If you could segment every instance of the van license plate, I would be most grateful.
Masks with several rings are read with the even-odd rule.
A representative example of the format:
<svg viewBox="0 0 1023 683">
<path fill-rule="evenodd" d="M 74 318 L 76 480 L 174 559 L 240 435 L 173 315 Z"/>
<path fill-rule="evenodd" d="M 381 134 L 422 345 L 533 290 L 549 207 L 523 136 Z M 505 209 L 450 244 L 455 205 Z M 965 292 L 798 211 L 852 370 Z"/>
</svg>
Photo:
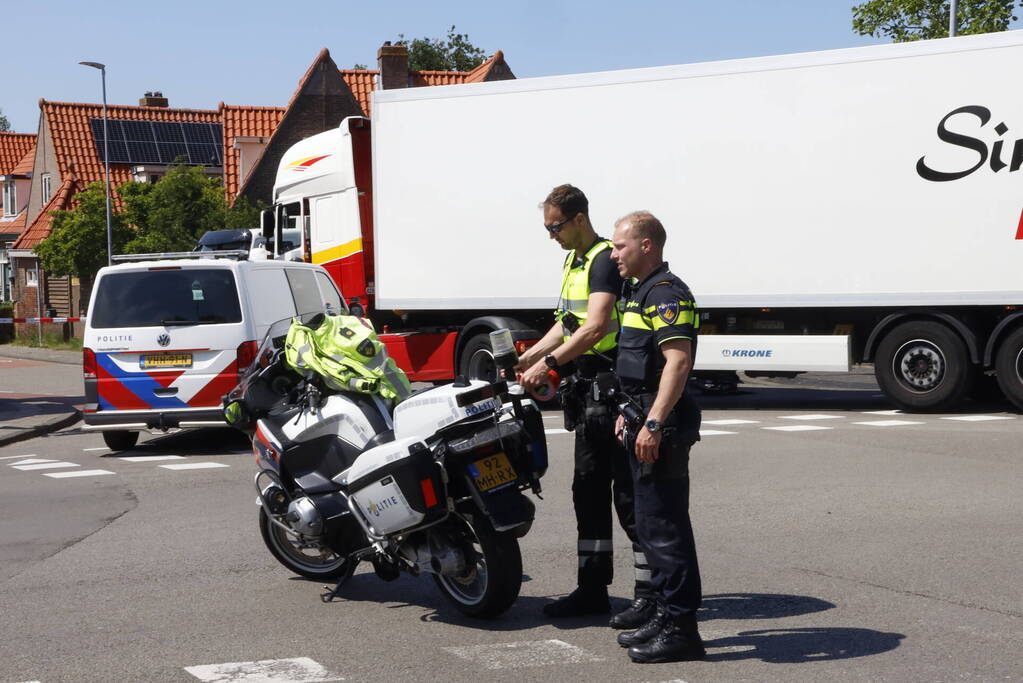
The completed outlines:
<svg viewBox="0 0 1023 683">
<path fill-rule="evenodd" d="M 187 353 L 143 354 L 140 364 L 141 369 L 159 369 L 182 368 L 192 368 L 192 353 Z"/>
<path fill-rule="evenodd" d="M 483 492 L 516 482 L 517 474 L 511 465 L 505 452 L 495 454 L 471 463 L 468 467 L 478 489 Z"/>
</svg>

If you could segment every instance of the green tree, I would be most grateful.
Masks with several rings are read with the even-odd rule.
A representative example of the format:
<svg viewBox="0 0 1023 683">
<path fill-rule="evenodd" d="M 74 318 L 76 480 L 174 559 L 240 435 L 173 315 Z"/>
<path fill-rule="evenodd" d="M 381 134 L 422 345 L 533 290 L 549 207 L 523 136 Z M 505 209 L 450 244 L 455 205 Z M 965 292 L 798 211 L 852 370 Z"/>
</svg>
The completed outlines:
<svg viewBox="0 0 1023 683">
<path fill-rule="evenodd" d="M 485 51 L 471 43 L 467 34 L 456 33 L 454 24 L 447 33 L 447 40 L 430 38 L 406 39 L 403 34 L 399 34 L 396 44 L 405 45 L 409 50 L 409 71 L 433 70 L 456 71 L 470 71 L 484 62 L 488 56 Z"/>
<path fill-rule="evenodd" d="M 887 36 L 895 42 L 904 42 L 925 39 L 948 37 L 949 18 L 950 12 L 948 0 L 870 0 L 852 7 L 852 29 L 861 35 L 869 35 L 874 37 Z M 961 35 L 1003 31 L 1017 18 L 1012 12 L 1023 3 L 1016 0 L 957 0 L 957 33 Z"/>
<path fill-rule="evenodd" d="M 107 265 L 106 212 L 104 182 L 93 182 L 75 196 L 78 202 L 74 210 L 52 211 L 53 221 L 51 235 L 34 248 L 46 272 L 59 276 L 75 276 L 90 277 L 101 267 Z M 114 252 L 119 254 L 132 235 L 121 214 L 113 213 L 111 223 Z"/>
<path fill-rule="evenodd" d="M 259 224 L 259 210 L 242 200 L 232 208 L 226 204 L 220 179 L 206 177 L 201 167 L 179 165 L 171 168 L 156 184 L 129 182 L 116 189 L 124 209 L 111 215 L 114 253 L 151 253 L 192 250 L 200 236 L 208 230 L 231 228 L 256 228 Z M 55 212 L 51 236 L 34 248 L 45 269 L 56 275 L 69 275 L 89 278 L 107 262 L 105 209 L 103 183 L 97 181 L 75 196 L 78 201 L 75 209 Z"/>
<path fill-rule="evenodd" d="M 0 110 L 0 132 L 11 132 L 11 127 L 8 119 L 2 114 L 2 110 Z"/>
</svg>

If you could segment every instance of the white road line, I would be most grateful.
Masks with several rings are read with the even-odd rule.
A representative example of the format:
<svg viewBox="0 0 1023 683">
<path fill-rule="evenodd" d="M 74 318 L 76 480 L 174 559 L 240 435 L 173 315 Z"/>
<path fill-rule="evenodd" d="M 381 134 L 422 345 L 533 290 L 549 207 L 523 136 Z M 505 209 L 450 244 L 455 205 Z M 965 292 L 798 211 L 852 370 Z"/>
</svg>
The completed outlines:
<svg viewBox="0 0 1023 683">
<path fill-rule="evenodd" d="M 39 463 L 51 463 L 56 461 L 51 459 L 47 459 L 29 458 L 11 464 L 11 466 L 27 465 Z"/>
<path fill-rule="evenodd" d="M 43 473 L 44 476 L 55 478 L 63 478 L 80 477 L 93 476 L 110 475 L 115 474 L 114 472 L 100 469 L 95 469 L 91 470 L 78 470 L 62 472 L 47 473 Z"/>
<path fill-rule="evenodd" d="M 64 468 L 79 467 L 79 464 L 67 462 L 50 462 L 46 463 L 21 465 L 12 465 L 13 468 L 24 471 L 30 471 L 48 469 L 59 469 Z"/>
<path fill-rule="evenodd" d="M 882 420 L 880 421 L 874 421 L 854 422 L 854 424 L 878 427 L 904 426 L 909 425 L 917 425 L 926 424 L 925 422 L 901 420 Z"/>
<path fill-rule="evenodd" d="M 175 460 L 184 459 L 184 456 L 172 455 L 153 455 L 151 456 L 131 456 L 117 457 L 116 461 L 124 461 L 138 463 L 157 461 Z"/>
<path fill-rule="evenodd" d="M 737 432 L 718 430 L 707 430 L 701 429 L 699 433 L 701 437 L 705 436 L 728 435 L 733 435 Z"/>
<path fill-rule="evenodd" d="M 977 415 L 968 415 L 962 416 L 943 417 L 939 419 L 971 422 L 1002 420 L 1011 420 L 1016 418 L 1009 416 Z"/>
<path fill-rule="evenodd" d="M 91 448 L 83 448 L 82 450 L 85 452 L 102 451 L 106 451 L 111 450 L 107 447 L 95 447 Z"/>
<path fill-rule="evenodd" d="M 22 459 L 35 457 L 35 454 L 29 454 L 25 455 L 21 455 L 7 456 L 0 457 L 0 461 L 1 460 Z"/>
<path fill-rule="evenodd" d="M 603 661 L 603 658 L 583 649 L 555 639 L 536 641 L 527 641 L 456 647 L 446 647 L 442 649 L 461 658 L 472 662 L 486 669 L 492 670 L 544 666 L 554 664 L 573 664 Z"/>
<path fill-rule="evenodd" d="M 863 414 L 872 415 L 883 415 L 888 416 L 901 415 L 906 414 L 902 411 L 897 409 L 892 410 L 870 411 L 863 412 Z"/>
<path fill-rule="evenodd" d="M 790 432 L 803 431 L 829 430 L 833 427 L 818 426 L 814 425 L 788 425 L 790 426 L 770 427 L 766 427 L 760 428 L 765 430 L 786 431 Z"/>
<path fill-rule="evenodd" d="M 545 434 L 566 434 L 570 432 L 562 428 L 550 428 L 545 430 Z"/>
<path fill-rule="evenodd" d="M 800 420 L 818 420 L 839 419 L 843 419 L 845 416 L 830 414 L 808 414 L 804 415 L 790 415 L 780 416 L 781 419 Z"/>
<path fill-rule="evenodd" d="M 278 659 L 205 665 L 184 667 L 185 671 L 201 681 L 220 683 L 324 683 L 330 681 L 342 681 L 346 679 L 330 673 L 316 661 L 307 657 Z"/>
<path fill-rule="evenodd" d="M 708 425 L 717 425 L 721 426 L 747 424 L 757 424 L 761 421 L 757 420 L 733 419 L 720 419 L 718 420 L 703 420 L 701 424 Z"/>
<path fill-rule="evenodd" d="M 201 463 L 191 463 L 167 465 L 160 465 L 161 468 L 172 470 L 186 470 L 199 469 L 222 468 L 230 467 L 229 465 L 220 463 L 210 462 L 203 462 Z"/>
</svg>

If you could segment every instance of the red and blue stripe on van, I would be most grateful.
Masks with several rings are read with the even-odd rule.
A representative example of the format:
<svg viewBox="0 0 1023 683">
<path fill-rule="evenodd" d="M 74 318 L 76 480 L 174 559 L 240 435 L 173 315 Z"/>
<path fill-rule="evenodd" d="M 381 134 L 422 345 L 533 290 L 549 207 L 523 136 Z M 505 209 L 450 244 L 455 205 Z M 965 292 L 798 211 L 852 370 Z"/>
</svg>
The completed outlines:
<svg viewBox="0 0 1023 683">
<path fill-rule="evenodd" d="M 202 372 L 187 372 L 183 370 L 148 371 L 141 369 L 127 369 L 124 363 L 118 363 L 114 357 L 123 354 L 95 352 L 95 362 L 98 410 L 169 410 L 219 406 L 221 398 L 237 385 L 238 362 L 234 354 L 218 354 L 220 368 L 211 367 Z M 176 393 L 172 395 L 166 391 L 175 389 Z"/>
</svg>

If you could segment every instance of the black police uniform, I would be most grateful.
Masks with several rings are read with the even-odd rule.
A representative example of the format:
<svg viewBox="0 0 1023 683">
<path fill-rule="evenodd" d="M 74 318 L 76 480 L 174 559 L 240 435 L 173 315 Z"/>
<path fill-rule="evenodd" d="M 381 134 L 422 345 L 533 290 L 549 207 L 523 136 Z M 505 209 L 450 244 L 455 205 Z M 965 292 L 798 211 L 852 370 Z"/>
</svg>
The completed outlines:
<svg viewBox="0 0 1023 683">
<path fill-rule="evenodd" d="M 703 657 L 703 647 L 696 628 L 695 614 L 701 603 L 701 582 L 689 511 L 689 449 L 699 438 L 700 410 L 686 391 L 664 421 L 658 457 L 652 465 L 639 463 L 634 456 L 635 437 L 639 430 L 636 424 L 627 429 L 626 443 L 634 479 L 637 533 L 651 570 L 652 586 L 659 610 L 650 624 L 636 631 L 620 634 L 619 643 L 632 646 L 629 656 L 639 661 L 662 661 Z M 616 371 L 623 390 L 642 404 L 644 416 L 653 405 L 665 361 L 659 345 L 672 339 L 689 339 L 692 343 L 692 354 L 695 359 L 698 323 L 694 299 L 688 287 L 663 264 L 628 292 L 616 366 Z M 666 634 L 680 636 L 684 642 L 673 650 L 662 642 L 654 654 L 659 657 L 668 651 L 668 658 L 646 658 L 642 647 L 654 647 L 656 638 L 664 639 Z"/>
<path fill-rule="evenodd" d="M 635 599 L 651 598 L 648 568 L 640 550 L 636 533 L 632 480 L 624 448 L 614 436 L 615 407 L 612 401 L 594 397 L 593 384 L 597 373 L 613 371 L 615 350 L 603 353 L 608 359 L 591 354 L 580 355 L 573 362 L 576 374 L 563 386 L 562 399 L 566 412 L 566 428 L 575 430 L 574 469 L 572 489 L 578 536 L 578 590 L 569 596 L 546 606 L 544 611 L 551 616 L 567 616 L 608 611 L 607 587 L 613 580 L 612 502 L 620 523 L 632 543 L 636 570 Z M 588 277 L 589 291 L 620 295 L 624 281 L 610 258 L 610 248 L 594 255 Z M 585 267 L 584 259 L 577 258 L 571 267 Z"/>
</svg>

